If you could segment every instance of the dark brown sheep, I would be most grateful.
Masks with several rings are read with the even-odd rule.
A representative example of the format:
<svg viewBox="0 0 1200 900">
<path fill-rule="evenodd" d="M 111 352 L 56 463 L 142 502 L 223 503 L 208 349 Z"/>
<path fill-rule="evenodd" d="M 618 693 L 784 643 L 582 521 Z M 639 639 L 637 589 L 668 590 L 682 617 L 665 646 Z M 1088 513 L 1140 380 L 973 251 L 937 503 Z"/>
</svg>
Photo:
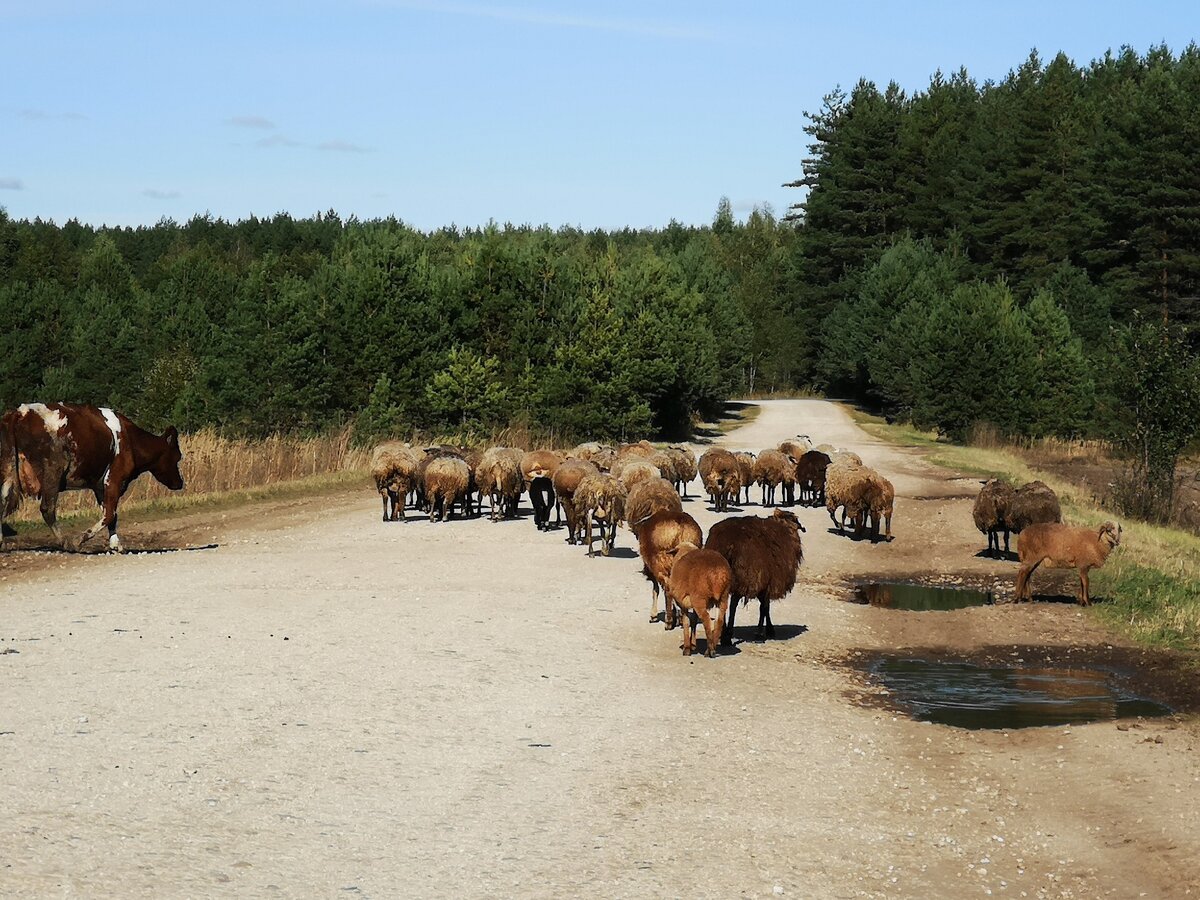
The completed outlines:
<svg viewBox="0 0 1200 900">
<path fill-rule="evenodd" d="M 1059 501 L 1054 491 L 1041 481 L 1033 481 L 1018 488 L 1014 493 L 1007 522 L 1011 531 L 1019 534 L 1027 527 L 1034 524 L 1061 523 L 1062 517 Z"/>
<path fill-rule="evenodd" d="M 800 493 L 800 502 L 805 505 L 822 506 L 825 502 L 825 486 L 826 472 L 831 462 L 829 454 L 816 450 L 810 450 L 803 454 L 796 463 L 796 479 Z"/>
<path fill-rule="evenodd" d="M 674 559 L 673 551 L 685 541 L 699 546 L 703 544 L 702 529 L 693 517 L 683 511 L 665 511 L 653 514 L 642 526 L 638 534 L 639 553 L 643 563 L 643 573 L 652 584 L 652 609 L 649 621 L 654 622 L 658 617 L 658 599 L 660 590 L 666 591 L 669 586 L 669 578 Z M 668 630 L 674 626 L 673 608 L 668 600 L 664 600 L 664 621 Z"/>
<path fill-rule="evenodd" d="M 995 479 L 984 481 L 973 507 L 973 519 L 978 530 L 986 535 L 988 541 L 987 554 L 1000 556 L 1000 532 L 1004 532 L 1004 555 L 1010 552 L 1010 520 L 1012 502 L 1015 492 L 1010 485 Z"/>
<path fill-rule="evenodd" d="M 561 505 L 566 519 L 568 530 L 567 542 L 572 545 L 577 543 L 581 513 L 574 501 L 575 494 L 580 484 L 587 476 L 600 474 L 598 468 L 590 462 L 580 459 L 567 459 L 555 472 L 552 481 L 557 500 Z"/>
<path fill-rule="evenodd" d="M 737 602 L 746 603 L 752 597 L 760 601 L 758 639 L 773 637 L 775 632 L 770 616 L 770 603 L 787 595 L 794 587 L 803 552 L 800 534 L 804 529 L 795 514 L 788 510 L 776 509 L 772 516 L 763 518 L 750 516 L 728 518 L 712 526 L 705 547 L 717 551 L 728 561 L 733 573 L 732 595 L 727 626 L 722 636 L 722 643 L 731 645 Z"/>
</svg>

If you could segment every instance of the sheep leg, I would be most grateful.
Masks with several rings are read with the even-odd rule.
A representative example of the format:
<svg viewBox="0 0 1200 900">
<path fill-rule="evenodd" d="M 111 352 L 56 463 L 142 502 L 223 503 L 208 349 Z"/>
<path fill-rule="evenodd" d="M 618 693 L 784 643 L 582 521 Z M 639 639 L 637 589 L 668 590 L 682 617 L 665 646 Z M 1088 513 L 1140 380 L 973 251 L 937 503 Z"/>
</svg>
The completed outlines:
<svg viewBox="0 0 1200 900">
<path fill-rule="evenodd" d="M 1030 581 L 1033 573 L 1042 561 L 1040 559 L 1035 562 L 1029 563 L 1022 563 L 1019 569 L 1016 577 L 1015 594 L 1015 598 L 1018 602 L 1027 599 L 1032 601 L 1032 593 L 1030 585 Z"/>
<path fill-rule="evenodd" d="M 610 556 L 612 548 L 615 544 L 616 530 L 616 523 L 613 522 L 606 526 L 602 523 L 601 528 L 602 538 L 603 536 L 602 551 L 604 556 Z"/>
<path fill-rule="evenodd" d="M 383 504 L 383 521 L 385 522 L 389 521 L 388 496 L 386 492 L 381 492 L 381 496 Z"/>
<path fill-rule="evenodd" d="M 1079 567 L 1079 572 L 1081 583 L 1081 591 L 1080 604 L 1083 606 L 1090 606 L 1089 588 L 1088 567 Z"/>
<path fill-rule="evenodd" d="M 586 534 L 587 552 L 590 559 L 594 556 L 593 543 L 592 518 L 591 509 L 585 515 L 585 524 Z M 655 597 L 655 607 L 657 606 Z"/>
<path fill-rule="evenodd" d="M 727 622 L 721 636 L 721 643 L 726 646 L 732 646 L 732 639 L 737 607 L 740 598 L 736 597 L 732 597 L 729 605 Z"/>
<path fill-rule="evenodd" d="M 1010 532 L 1008 529 L 1004 529 L 1004 552 L 1006 556 L 1010 553 Z M 997 548 L 998 550 L 999 540 L 997 535 Z"/>
<path fill-rule="evenodd" d="M 704 631 L 706 642 L 705 656 L 710 658 L 715 656 L 715 643 L 714 624 L 711 617 L 706 603 L 701 603 L 697 609 L 696 612 Z"/>
<path fill-rule="evenodd" d="M 694 648 L 694 638 L 695 626 L 694 613 L 688 610 L 681 610 L 683 614 L 683 656 L 690 656 Z"/>
<path fill-rule="evenodd" d="M 775 630 L 770 618 L 770 600 L 765 598 L 760 598 L 760 614 L 758 626 L 758 639 L 775 638 Z"/>
<path fill-rule="evenodd" d="M 660 588 L 657 579 L 651 577 L 652 589 L 652 608 L 649 621 L 652 623 L 656 622 L 658 618 L 658 603 Z M 665 610 L 664 608 L 664 621 L 665 619 Z"/>
</svg>

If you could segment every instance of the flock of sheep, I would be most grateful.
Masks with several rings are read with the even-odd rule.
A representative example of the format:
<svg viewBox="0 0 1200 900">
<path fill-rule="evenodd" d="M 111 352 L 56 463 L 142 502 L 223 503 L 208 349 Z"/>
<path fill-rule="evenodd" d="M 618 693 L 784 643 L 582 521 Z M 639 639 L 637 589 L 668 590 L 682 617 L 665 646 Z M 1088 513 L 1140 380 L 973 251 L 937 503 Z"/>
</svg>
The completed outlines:
<svg viewBox="0 0 1200 900">
<path fill-rule="evenodd" d="M 665 627 L 684 626 L 683 654 L 694 650 L 696 622 L 704 627 L 709 657 L 719 644 L 729 645 L 738 602 L 759 601 L 758 638 L 774 636 L 769 604 L 792 591 L 803 555 L 800 533 L 806 530 L 786 505 L 824 506 L 838 532 L 878 540 L 890 540 L 895 491 L 889 480 L 864 464 L 857 454 L 825 445 L 814 448 L 800 435 L 757 454 L 710 448 L 699 458 L 682 445 L 659 448 L 646 441 L 612 446 L 591 442 L 566 450 L 474 449 L 446 446 L 416 448 L 395 441 L 382 444 L 372 453 L 372 473 L 382 501 L 384 522 L 403 519 L 409 506 L 428 512 L 430 522 L 482 516 L 486 497 L 493 522 L 516 517 L 520 497 L 528 492 L 539 531 L 566 524 L 568 544 L 584 544 L 592 557 L 597 538 L 605 557 L 613 551 L 619 523 L 627 526 L 637 540 L 644 573 L 652 587 L 650 620 L 658 621 L 658 594 L 663 593 Z M 988 553 L 1000 554 L 1000 534 L 1007 554 L 1011 532 L 1021 534 L 1017 600 L 1029 596 L 1029 579 L 1038 565 L 1079 568 L 1083 602 L 1088 603 L 1087 569 L 1100 566 L 1120 539 L 1120 526 L 1110 522 L 1098 531 L 1062 526 L 1059 500 L 1048 486 L 1036 481 L 1016 489 L 994 480 L 985 483 L 974 505 L 975 524 L 988 538 Z M 713 525 L 706 541 L 697 520 L 683 510 L 682 499 L 698 474 L 715 510 L 723 513 L 758 486 L 763 507 L 779 504 L 770 517 L 732 516 Z"/>
<path fill-rule="evenodd" d="M 758 485 L 763 506 L 800 504 L 825 506 L 840 532 L 851 524 L 856 535 L 878 538 L 881 521 L 890 540 L 894 492 L 890 483 L 852 453 L 825 446 L 813 449 L 807 438 L 798 437 L 756 454 L 709 448 L 699 459 L 683 446 L 656 447 L 647 441 L 612 446 L 591 442 L 563 451 L 495 447 L 486 450 L 439 446 L 415 448 L 394 441 L 378 446 L 372 456 L 372 473 L 381 498 L 385 522 L 403 519 L 409 505 L 427 512 L 432 522 L 483 515 L 485 496 L 492 521 L 516 517 L 519 498 L 528 492 L 538 530 L 551 529 L 551 514 L 557 510 L 556 525 L 566 524 L 568 543 L 586 545 L 590 557 L 598 538 L 603 555 L 610 555 L 621 523 L 636 537 L 645 575 L 652 585 L 651 621 L 658 621 L 658 594 L 664 595 L 663 621 L 668 629 L 683 624 L 685 655 L 695 649 L 695 622 L 702 624 L 710 657 L 719 643 L 729 645 L 738 602 L 759 599 L 759 637 L 774 636 L 769 604 L 792 591 L 803 555 L 800 533 L 805 530 L 794 513 L 778 507 L 770 517 L 732 516 L 712 526 L 706 542 L 698 522 L 682 509 L 689 485 L 698 475 L 716 511 L 725 512 Z"/>
</svg>

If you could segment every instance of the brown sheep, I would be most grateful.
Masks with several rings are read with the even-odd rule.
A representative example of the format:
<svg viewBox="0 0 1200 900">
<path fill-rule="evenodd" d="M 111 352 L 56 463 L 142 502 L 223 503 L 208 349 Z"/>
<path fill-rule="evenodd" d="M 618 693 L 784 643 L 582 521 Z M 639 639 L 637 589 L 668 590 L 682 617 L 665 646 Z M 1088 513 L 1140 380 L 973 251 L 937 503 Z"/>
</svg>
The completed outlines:
<svg viewBox="0 0 1200 900">
<path fill-rule="evenodd" d="M 893 514 L 895 492 L 890 480 L 871 469 L 867 469 L 868 484 L 864 496 L 864 507 L 860 514 L 860 521 L 856 521 L 856 530 L 861 537 L 864 527 L 869 523 L 872 542 L 879 541 L 881 520 L 885 526 L 884 540 L 892 541 L 891 521 Z"/>
<path fill-rule="evenodd" d="M 1088 573 L 1090 569 L 1102 567 L 1112 550 L 1121 543 L 1121 525 L 1110 521 L 1097 528 L 1072 527 L 1059 523 L 1041 523 L 1030 525 L 1022 531 L 1018 544 L 1020 564 L 1015 583 L 1015 597 L 1017 601 L 1033 599 L 1030 582 L 1033 573 L 1042 563 L 1051 568 L 1074 568 L 1078 570 L 1081 586 L 1080 605 L 1090 606 Z"/>
<path fill-rule="evenodd" d="M 698 471 L 706 491 L 709 495 L 717 512 L 728 511 L 731 496 L 736 502 L 740 497 L 741 479 L 737 459 L 730 451 L 720 448 L 710 448 L 700 457 Z"/>
<path fill-rule="evenodd" d="M 425 454 L 419 457 L 417 465 L 414 471 L 413 480 L 416 508 L 429 512 L 430 505 L 426 489 L 426 473 L 429 467 L 435 460 L 448 457 L 462 459 L 459 451 L 453 448 L 438 446 L 432 446 L 416 452 Z"/>
<path fill-rule="evenodd" d="M 687 498 L 687 487 L 697 476 L 697 461 L 695 456 L 688 448 L 681 446 L 672 446 L 667 448 L 667 452 L 671 455 L 673 464 L 674 481 L 676 488 L 683 498 Z"/>
<path fill-rule="evenodd" d="M 834 450 L 830 455 L 833 462 L 843 461 L 849 462 L 862 467 L 864 464 L 860 456 L 855 452 L 842 449 Z"/>
<path fill-rule="evenodd" d="M 468 514 L 473 517 L 482 515 L 483 491 L 478 487 L 477 470 L 485 451 L 481 448 L 462 448 L 463 459 L 467 463 L 470 474 L 470 481 L 466 503 Z M 473 501 L 478 494 L 478 502 Z"/>
<path fill-rule="evenodd" d="M 661 478 L 655 478 L 639 482 L 629 491 L 625 509 L 625 519 L 631 531 L 637 536 L 642 525 L 654 514 L 661 511 L 682 512 L 682 503 L 678 494 L 668 480 Z"/>
<path fill-rule="evenodd" d="M 603 447 L 591 455 L 590 461 L 597 466 L 600 471 L 605 473 L 610 472 L 617 459 L 616 449 L 604 445 Z"/>
<path fill-rule="evenodd" d="M 840 533 L 844 532 L 847 522 L 855 519 L 865 507 L 865 494 L 868 482 L 866 468 L 847 460 L 835 461 L 827 468 L 825 491 L 826 507 L 832 521 Z M 836 513 L 839 507 L 842 511 L 841 522 L 837 518 Z"/>
<path fill-rule="evenodd" d="M 470 482 L 470 473 L 466 462 L 458 456 L 444 455 L 433 459 L 425 469 L 424 482 L 425 493 L 429 507 L 429 522 L 445 521 L 452 514 L 455 503 L 469 504 L 468 490 Z"/>
<path fill-rule="evenodd" d="M 586 442 L 578 445 L 571 450 L 566 454 L 567 459 L 573 458 L 591 462 L 594 455 L 603 449 L 603 445 L 597 442 Z"/>
<path fill-rule="evenodd" d="M 695 646 L 695 627 L 693 616 L 698 617 L 703 625 L 706 639 L 705 657 L 715 657 L 717 644 L 721 641 L 725 617 L 730 608 L 732 571 L 725 557 L 716 551 L 698 548 L 694 543 L 686 542 L 679 545 L 675 551 L 676 558 L 671 570 L 670 581 L 666 602 L 679 608 L 684 628 L 682 651 L 684 656 L 690 656 Z"/>
<path fill-rule="evenodd" d="M 475 473 L 481 496 L 488 496 L 491 508 L 490 517 L 492 521 L 515 517 L 520 497 L 523 491 L 523 478 L 520 466 L 524 453 L 513 448 L 497 447 L 485 452 Z"/>
<path fill-rule="evenodd" d="M 657 452 L 656 448 L 649 442 L 645 440 L 631 444 L 621 444 L 617 449 L 617 454 L 618 458 L 647 458 Z"/>
<path fill-rule="evenodd" d="M 975 500 L 972 513 L 975 524 L 978 530 L 986 535 L 988 542 L 986 554 L 1000 556 L 1000 532 L 1003 531 L 1005 556 L 1010 552 L 1010 529 L 1011 506 L 1015 491 L 1010 485 L 995 479 L 982 482 L 982 487 Z"/>
<path fill-rule="evenodd" d="M 550 510 L 555 509 L 555 497 L 552 478 L 563 461 L 562 455 L 550 450 L 537 450 L 524 454 L 521 464 L 522 473 L 534 510 L 535 524 L 538 530 L 549 530 Z M 561 517 L 557 524 L 561 525 Z"/>
<path fill-rule="evenodd" d="M 613 476 L 601 473 L 587 476 L 580 482 L 574 496 L 574 502 L 578 513 L 583 517 L 589 558 L 593 556 L 593 523 L 598 523 L 604 556 L 609 556 L 615 543 L 617 524 L 625 515 L 626 490 L 623 484 Z"/>
<path fill-rule="evenodd" d="M 780 443 L 777 449 L 781 452 L 795 460 L 797 460 L 812 448 L 811 442 L 806 435 L 797 435 L 796 438 L 786 440 Z"/>
<path fill-rule="evenodd" d="M 702 529 L 693 517 L 683 511 L 664 511 L 656 513 L 643 523 L 638 534 L 639 553 L 643 563 L 643 573 L 652 584 L 652 608 L 649 621 L 654 622 L 658 619 L 658 600 L 660 589 L 667 593 L 669 586 L 669 577 L 675 557 L 672 551 L 686 541 L 700 547 L 703 541 Z M 674 627 L 673 608 L 669 599 L 664 599 L 664 620 L 667 630 Z"/>
<path fill-rule="evenodd" d="M 831 462 L 829 455 L 817 450 L 810 450 L 802 455 L 796 463 L 796 480 L 800 490 L 800 501 L 807 505 L 822 506 L 825 502 L 825 488 L 826 472 Z"/>
<path fill-rule="evenodd" d="M 646 457 L 626 457 L 617 459 L 612 468 L 611 474 L 623 483 L 627 491 L 631 491 L 640 482 L 656 479 L 661 477 L 660 471 Z"/>
<path fill-rule="evenodd" d="M 1026 528 L 1035 524 L 1061 523 L 1062 519 L 1060 504 L 1055 492 L 1041 481 L 1033 481 L 1016 489 L 1010 507 L 1010 513 L 1007 520 L 1010 530 L 1019 535 Z"/>
<path fill-rule="evenodd" d="M 403 520 L 407 496 L 417 464 L 419 451 L 415 451 L 401 443 L 393 441 L 378 445 L 372 453 L 370 468 L 383 504 L 383 521 Z"/>
<path fill-rule="evenodd" d="M 599 474 L 598 468 L 590 462 L 579 459 L 567 459 L 555 472 L 552 481 L 557 500 L 562 506 L 568 529 L 567 543 L 574 545 L 577 541 L 578 527 L 581 517 L 574 501 L 574 496 L 580 484 L 586 476 Z"/>
<path fill-rule="evenodd" d="M 716 551 L 727 559 L 733 573 L 732 594 L 734 601 L 730 604 L 727 626 L 721 638 L 723 644 L 731 644 L 737 601 L 746 602 L 753 597 L 760 601 L 758 639 L 774 637 L 775 630 L 770 618 L 770 602 L 786 596 L 794 587 L 798 569 L 804 557 L 800 534 L 805 530 L 793 512 L 777 508 L 772 516 L 763 518 L 750 516 L 728 518 L 712 526 L 705 547 Z"/>
<path fill-rule="evenodd" d="M 758 455 L 752 468 L 752 480 L 761 487 L 761 506 L 775 505 L 776 491 L 782 485 L 784 489 L 784 501 L 788 501 L 789 493 L 794 501 L 795 469 L 795 462 L 781 451 L 767 449 Z"/>
<path fill-rule="evenodd" d="M 750 490 L 754 483 L 753 470 L 755 459 L 755 455 L 747 450 L 733 453 L 737 462 L 741 488 L 745 490 L 745 503 L 750 504 Z M 735 500 L 740 499 L 735 494 Z"/>
<path fill-rule="evenodd" d="M 675 470 L 675 462 L 673 456 L 668 452 L 664 450 L 657 450 L 646 459 L 657 468 L 661 477 L 673 483 Z"/>
</svg>

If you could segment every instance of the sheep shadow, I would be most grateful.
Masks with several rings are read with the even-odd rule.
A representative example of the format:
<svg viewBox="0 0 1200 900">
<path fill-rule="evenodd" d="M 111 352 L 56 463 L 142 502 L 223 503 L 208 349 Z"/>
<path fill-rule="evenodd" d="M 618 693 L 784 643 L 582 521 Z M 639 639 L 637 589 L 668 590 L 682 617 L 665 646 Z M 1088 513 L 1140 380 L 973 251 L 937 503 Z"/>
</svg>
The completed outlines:
<svg viewBox="0 0 1200 900">
<path fill-rule="evenodd" d="M 888 538 L 885 534 L 875 537 L 868 533 L 860 535 L 850 529 L 844 530 L 840 530 L 835 526 L 831 526 L 827 528 L 827 533 L 835 536 L 844 537 L 855 542 L 860 542 L 865 541 L 871 544 L 888 543 L 894 541 L 895 537 Z"/>
<path fill-rule="evenodd" d="M 56 544 L 38 544 L 15 547 L 9 552 L 32 553 L 41 553 L 70 556 L 126 556 L 155 555 L 212 550 L 219 547 L 219 543 L 176 547 L 126 547 L 119 553 L 110 552 L 106 541 L 96 540 L 89 548 L 83 547 L 60 546 Z"/>
<path fill-rule="evenodd" d="M 628 547 L 613 547 L 609 555 L 610 558 L 617 559 L 635 559 L 640 557 L 638 551 Z M 596 552 L 597 556 L 602 556 L 598 549 Z"/>
<path fill-rule="evenodd" d="M 760 638 L 758 634 L 757 625 L 737 625 L 729 632 L 733 642 L 733 647 L 724 647 L 724 653 L 737 652 L 737 645 L 741 643 L 752 643 L 757 644 L 778 642 L 791 640 L 808 632 L 810 628 L 806 625 L 775 624 L 775 636 L 770 638 Z"/>
<path fill-rule="evenodd" d="M 1079 598 L 1077 594 L 1064 594 L 1058 593 L 1052 594 L 1034 593 L 1033 596 L 1032 604 L 1048 604 L 1079 605 Z M 1109 601 L 1105 598 L 1093 596 L 1089 598 L 1092 605 L 1101 604 Z M 1019 605 L 1031 603 L 1029 601 L 1013 601 Z"/>
<path fill-rule="evenodd" d="M 973 556 L 978 559 L 993 559 L 998 561 L 1019 562 L 1019 557 L 1016 551 L 1012 551 L 1005 552 L 1001 551 L 998 553 L 986 550 L 981 550 Z"/>
</svg>

